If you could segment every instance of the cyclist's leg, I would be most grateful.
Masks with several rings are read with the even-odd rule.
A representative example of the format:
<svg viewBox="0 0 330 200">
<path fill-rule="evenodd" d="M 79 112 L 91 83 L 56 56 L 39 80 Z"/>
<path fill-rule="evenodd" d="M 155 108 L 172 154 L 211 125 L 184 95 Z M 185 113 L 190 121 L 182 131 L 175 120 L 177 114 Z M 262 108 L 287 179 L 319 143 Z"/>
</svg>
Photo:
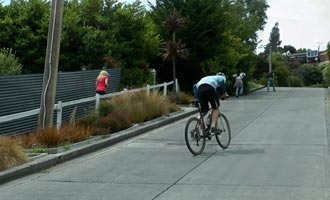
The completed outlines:
<svg viewBox="0 0 330 200">
<path fill-rule="evenodd" d="M 201 107 L 201 111 L 203 115 L 204 116 L 207 112 L 209 109 L 209 104 L 208 106 L 209 98 L 209 91 L 210 87 L 213 87 L 206 84 L 203 84 L 198 87 L 198 99 L 200 103 Z"/>
<path fill-rule="evenodd" d="M 220 103 L 218 95 L 215 91 L 210 92 L 210 102 L 212 109 L 212 118 L 211 129 L 216 127 L 216 124 L 219 113 Z"/>
</svg>

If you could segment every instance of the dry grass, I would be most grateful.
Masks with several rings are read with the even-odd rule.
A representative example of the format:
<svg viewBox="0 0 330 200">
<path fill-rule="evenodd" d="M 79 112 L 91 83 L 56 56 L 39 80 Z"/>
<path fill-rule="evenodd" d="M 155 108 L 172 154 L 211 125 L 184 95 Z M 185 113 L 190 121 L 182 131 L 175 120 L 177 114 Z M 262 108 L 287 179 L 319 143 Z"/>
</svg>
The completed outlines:
<svg viewBox="0 0 330 200">
<path fill-rule="evenodd" d="M 66 126 L 62 127 L 59 133 L 61 136 L 63 141 L 65 142 L 74 143 L 89 139 L 93 132 L 93 128 L 92 127 L 84 126 Z"/>
<path fill-rule="evenodd" d="M 28 149 L 29 148 L 34 148 L 32 147 L 38 146 L 38 144 L 36 140 L 35 134 L 25 134 L 23 135 L 18 135 L 13 137 L 12 139 L 16 141 L 15 142 L 24 148 Z"/>
<path fill-rule="evenodd" d="M 27 157 L 24 152 L 24 149 L 19 145 L 14 140 L 7 137 L 0 137 L 0 171 L 3 170 L 14 167 L 21 164 L 25 163 L 27 161 Z"/>
<path fill-rule="evenodd" d="M 158 91 L 151 92 L 149 97 L 144 90 L 143 92 L 140 92 L 122 95 L 111 99 L 112 104 L 115 105 L 115 110 L 119 110 L 119 111 L 127 113 L 131 118 L 133 123 L 140 123 L 146 121 L 168 114 L 170 111 L 170 102 L 160 94 L 159 95 Z"/>
<path fill-rule="evenodd" d="M 116 110 L 106 116 L 106 120 L 108 121 L 110 128 L 112 132 L 116 132 L 121 130 L 129 128 L 132 124 L 132 120 L 131 120 L 130 116 L 127 115 L 127 113 Z"/>
<path fill-rule="evenodd" d="M 168 97 L 166 97 L 170 100 L 169 101 L 174 103 L 175 102 L 179 104 L 190 104 L 191 102 L 194 98 L 193 96 L 187 93 L 181 91 L 179 92 L 178 92 L 176 97 L 177 97 L 175 101 L 174 97 L 174 93 L 173 92 L 169 93 Z"/>
<path fill-rule="evenodd" d="M 64 139 L 60 133 L 59 135 L 59 133 L 55 127 L 51 128 L 49 128 L 37 131 L 36 138 L 37 142 L 43 146 L 48 147 L 56 147 L 60 145 L 64 140 Z"/>
</svg>

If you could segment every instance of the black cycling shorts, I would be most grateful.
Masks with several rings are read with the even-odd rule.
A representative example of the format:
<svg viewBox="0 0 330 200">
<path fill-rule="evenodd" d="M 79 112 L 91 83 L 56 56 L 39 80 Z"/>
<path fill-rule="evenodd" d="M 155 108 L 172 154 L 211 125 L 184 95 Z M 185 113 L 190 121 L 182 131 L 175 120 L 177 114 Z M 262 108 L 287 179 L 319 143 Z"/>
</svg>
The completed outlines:
<svg viewBox="0 0 330 200">
<path fill-rule="evenodd" d="M 209 107 L 208 103 L 210 103 L 213 110 L 219 108 L 220 104 L 219 97 L 215 89 L 210 85 L 206 84 L 203 84 L 199 86 L 197 90 L 198 97 L 199 103 L 200 101 L 201 109 L 202 113 L 206 113 L 209 109 Z"/>
</svg>

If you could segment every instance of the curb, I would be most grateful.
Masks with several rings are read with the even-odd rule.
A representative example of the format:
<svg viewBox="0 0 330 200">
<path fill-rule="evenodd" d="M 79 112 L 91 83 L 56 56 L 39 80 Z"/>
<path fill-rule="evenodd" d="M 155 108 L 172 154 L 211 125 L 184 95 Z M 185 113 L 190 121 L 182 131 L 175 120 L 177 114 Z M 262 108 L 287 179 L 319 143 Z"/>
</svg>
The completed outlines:
<svg viewBox="0 0 330 200">
<path fill-rule="evenodd" d="M 110 146 L 125 140 L 142 134 L 146 132 L 174 122 L 187 117 L 198 112 L 197 108 L 191 107 L 184 107 L 182 111 L 170 114 L 145 123 L 131 129 L 124 130 L 113 134 L 108 138 L 96 142 L 92 144 L 88 144 L 77 148 L 60 153 L 56 154 L 49 154 L 40 158 L 19 166 L 0 172 L 0 184 L 6 183 L 32 174 L 49 168 L 56 165 L 96 151 Z"/>
</svg>

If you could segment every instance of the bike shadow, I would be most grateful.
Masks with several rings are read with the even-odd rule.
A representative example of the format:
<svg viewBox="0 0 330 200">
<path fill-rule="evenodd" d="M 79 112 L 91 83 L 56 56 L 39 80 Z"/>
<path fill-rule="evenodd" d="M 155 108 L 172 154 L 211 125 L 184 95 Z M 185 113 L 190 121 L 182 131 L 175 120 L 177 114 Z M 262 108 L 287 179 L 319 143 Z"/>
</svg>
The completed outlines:
<svg viewBox="0 0 330 200">
<path fill-rule="evenodd" d="M 217 150 L 217 154 L 220 156 L 237 155 L 248 155 L 263 154 L 265 153 L 265 149 L 263 148 L 258 148 L 252 147 L 254 148 L 246 147 L 229 147 L 229 148 L 224 150 L 222 149 Z"/>
</svg>

